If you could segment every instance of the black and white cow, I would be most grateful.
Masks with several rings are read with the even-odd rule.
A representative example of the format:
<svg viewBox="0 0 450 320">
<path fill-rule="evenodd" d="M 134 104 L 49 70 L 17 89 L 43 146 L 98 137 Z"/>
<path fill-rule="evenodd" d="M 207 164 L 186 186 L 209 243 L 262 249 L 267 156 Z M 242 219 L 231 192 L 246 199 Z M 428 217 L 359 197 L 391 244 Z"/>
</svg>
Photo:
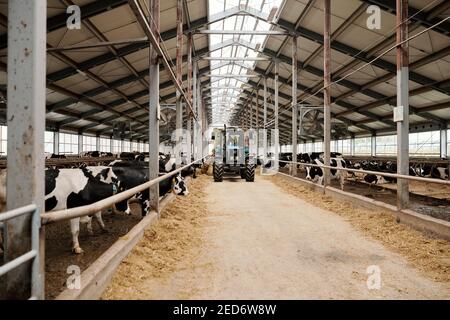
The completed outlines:
<svg viewBox="0 0 450 320">
<path fill-rule="evenodd" d="M 323 185 L 323 172 L 322 168 L 318 167 L 314 167 L 306 166 L 306 180 L 312 181 Z M 342 170 L 331 169 L 330 172 L 331 176 L 330 177 L 335 180 L 339 180 L 341 188 L 343 190 L 345 179 L 345 172 Z M 345 168 L 346 166 L 345 160 L 341 158 L 330 158 L 330 166 L 338 168 Z M 315 158 L 315 165 L 323 165 L 324 163 L 323 159 Z"/>
<path fill-rule="evenodd" d="M 292 153 L 293 152 L 286 152 L 284 153 L 280 153 L 279 156 L 279 160 L 282 160 L 279 163 L 279 167 L 282 168 L 289 164 L 285 162 L 282 161 L 292 161 L 293 158 Z"/>
<path fill-rule="evenodd" d="M 51 211 L 62 210 L 91 204 L 111 196 L 115 194 L 117 188 L 112 184 L 108 184 L 95 179 L 89 172 L 84 169 L 47 169 L 45 172 L 45 211 Z M 92 235 L 92 217 L 88 217 L 77 218 L 70 220 L 70 225 L 72 236 L 73 252 L 78 254 L 83 252 L 78 242 L 78 238 L 80 227 L 80 222 L 87 223 L 88 232 Z M 94 214 L 103 231 L 107 231 L 101 216 L 101 212 Z"/>
<path fill-rule="evenodd" d="M 62 154 L 62 155 L 51 153 L 46 152 L 45 154 L 45 158 L 46 160 L 51 159 L 66 159 L 67 157 L 67 156 Z"/>
<path fill-rule="evenodd" d="M 115 194 L 132 188 L 148 181 L 147 168 L 113 167 L 97 166 L 95 167 L 89 167 L 73 169 L 47 169 L 45 172 L 45 211 L 52 211 L 62 210 L 91 204 L 109 197 Z M 84 252 L 79 244 L 78 238 L 80 229 L 80 223 L 87 223 L 88 232 L 92 235 L 92 217 L 88 216 L 70 220 L 70 225 L 72 236 L 72 248 L 73 252 L 78 254 Z M 163 195 L 171 190 L 178 195 L 188 195 L 189 192 L 183 178 L 180 175 L 160 182 L 160 195 Z M 142 215 L 146 215 L 149 210 L 149 193 L 147 189 L 146 191 L 139 193 L 135 196 L 141 204 L 142 210 Z M 0 175 L 0 205 L 6 205 L 6 169 Z M 130 213 L 128 199 L 116 204 L 118 210 Z M 101 212 L 94 214 L 103 231 L 107 231 L 101 216 Z"/>
<path fill-rule="evenodd" d="M 142 165 L 144 164 L 133 165 L 139 163 L 134 161 L 117 163 L 112 166 L 90 166 L 86 167 L 90 174 L 103 183 L 111 184 L 115 184 L 119 192 L 130 189 L 149 181 L 148 176 L 148 166 Z M 160 197 L 164 196 L 168 192 L 172 190 L 175 195 L 188 195 L 189 193 L 184 178 L 179 175 L 178 176 L 165 179 L 159 183 Z M 120 211 L 124 212 L 129 215 L 131 212 L 129 205 L 129 201 L 134 198 L 138 200 L 141 206 L 142 214 L 144 216 L 149 212 L 149 192 L 147 190 L 139 193 L 132 197 L 116 204 L 115 208 Z"/>
<path fill-rule="evenodd" d="M 317 159 L 324 159 L 324 152 L 311 152 L 307 153 L 301 153 L 297 155 L 297 161 L 303 163 L 311 163 L 311 164 L 315 163 L 316 158 Z M 342 158 L 342 154 L 340 153 L 334 152 L 330 152 L 330 158 Z"/>
<path fill-rule="evenodd" d="M 370 174 L 365 174 L 363 178 L 364 181 L 370 184 L 384 184 L 389 183 L 384 177 L 380 175 Z"/>
<path fill-rule="evenodd" d="M 175 158 L 170 155 L 159 154 L 159 172 L 170 172 L 176 169 L 176 162 Z"/>
<path fill-rule="evenodd" d="M 103 157 L 112 157 L 114 156 L 113 153 L 109 152 L 95 151 L 85 151 L 87 152 L 82 152 L 80 153 L 80 157 L 90 157 L 94 158 Z"/>
<path fill-rule="evenodd" d="M 352 168 L 365 170 L 370 171 L 389 173 L 397 173 L 397 166 L 395 162 L 391 161 L 378 161 L 370 160 L 372 161 L 363 160 L 365 161 L 356 162 Z M 376 174 L 364 174 L 362 177 L 364 181 L 370 184 L 377 184 L 396 183 L 398 178 L 389 177 Z M 411 166 L 409 168 L 409 176 L 417 176 L 416 169 Z"/>
<path fill-rule="evenodd" d="M 170 155 L 159 155 L 159 173 L 168 173 L 174 171 L 176 168 L 175 163 L 175 159 L 170 157 Z M 132 160 L 133 161 L 128 160 L 124 160 L 120 159 L 121 160 L 116 160 L 111 162 L 108 166 L 115 167 L 138 167 L 147 168 L 148 171 L 149 164 L 148 160 L 144 161 Z M 196 178 L 196 171 L 197 165 L 192 165 L 186 168 L 181 171 L 181 176 L 184 178 L 188 176 L 193 176 L 191 177 Z M 182 167 L 186 164 L 182 163 Z"/>
<path fill-rule="evenodd" d="M 449 173 L 448 168 L 435 166 L 429 165 L 425 165 L 420 168 L 420 175 L 423 177 L 427 177 L 432 178 L 445 180 L 449 178 Z"/>
<path fill-rule="evenodd" d="M 122 152 L 119 154 L 119 158 L 121 159 L 128 160 L 134 160 L 135 158 L 135 154 L 132 152 Z"/>
</svg>

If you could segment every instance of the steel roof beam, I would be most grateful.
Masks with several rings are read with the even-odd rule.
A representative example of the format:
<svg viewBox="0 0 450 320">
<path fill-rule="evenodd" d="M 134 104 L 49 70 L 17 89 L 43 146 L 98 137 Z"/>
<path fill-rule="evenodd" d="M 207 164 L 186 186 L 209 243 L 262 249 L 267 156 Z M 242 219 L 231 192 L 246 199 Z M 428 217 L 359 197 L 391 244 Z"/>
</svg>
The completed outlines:
<svg viewBox="0 0 450 320">
<path fill-rule="evenodd" d="M 47 88 L 49 89 L 70 97 L 75 100 L 82 102 L 94 108 L 99 110 L 100 112 L 104 111 L 108 111 L 117 115 L 128 119 L 135 122 L 140 122 L 140 120 L 134 118 L 129 116 L 125 113 L 117 111 L 113 109 L 109 109 L 104 105 L 82 96 L 76 93 L 64 88 L 60 87 L 56 85 L 47 83 Z M 0 63 L 0 70 L 6 71 L 7 67 L 5 63 Z"/>
<path fill-rule="evenodd" d="M 169 62 L 169 57 L 166 57 L 166 53 L 161 49 L 159 42 L 159 35 L 155 35 L 152 30 L 147 19 L 143 10 L 138 0 L 127 0 L 138 21 L 140 25 L 149 39 L 152 45 L 160 57 L 163 63 L 166 67 L 166 71 L 168 71 L 171 79 L 183 97 L 187 106 L 192 114 L 194 119 L 198 120 L 196 115 L 194 111 L 190 100 L 187 96 L 186 92 L 183 90 L 182 85 L 178 80 Z"/>
<path fill-rule="evenodd" d="M 368 132 L 372 132 L 375 130 L 371 128 L 354 121 L 348 119 L 343 117 L 334 117 L 337 119 L 344 123 L 345 123 L 351 126 L 359 127 L 359 128 Z M 292 113 L 293 112 L 289 111 L 284 113 L 279 113 L 280 121 L 282 117 L 286 121 L 282 121 L 282 125 L 283 124 L 289 129 L 291 128 L 290 124 L 289 124 L 292 118 Z M 258 113 L 263 116 L 263 114 L 262 110 Z M 270 90 L 268 87 L 268 91 L 273 91 L 275 91 L 274 90 L 270 88 Z M 272 107 L 272 105 L 268 103 L 268 106 Z M 244 98 L 242 97 L 241 101 L 244 101 Z M 261 98 L 261 95 L 257 97 Z M 250 92 L 247 93 L 250 95 Z M 273 111 L 273 108 L 270 109 Z"/>
<path fill-rule="evenodd" d="M 432 111 L 450 108 L 450 102 L 442 102 L 444 103 L 439 103 L 425 107 L 419 108 L 416 107 L 410 110 L 410 115 L 418 115 L 423 117 L 423 114 Z M 339 113 L 334 113 L 333 117 L 344 122 L 350 125 L 359 127 L 364 130 L 370 132 L 380 132 L 377 130 L 364 126 L 364 124 L 369 123 L 376 121 L 380 121 L 372 118 L 369 118 L 365 120 L 361 120 L 356 122 L 342 117 Z M 441 119 L 436 117 L 435 122 L 440 124 L 441 128 L 446 128 L 448 121 Z M 380 120 L 389 120 L 392 119 L 392 113 L 390 114 L 379 117 Z M 253 94 L 252 91 L 244 90 L 244 94 L 247 96 Z M 390 129 L 395 131 L 395 127 L 390 126 L 386 130 Z M 246 101 L 245 97 L 240 97 L 240 101 Z M 239 102 L 235 105 L 243 106 L 245 105 Z M 283 113 L 289 115 L 292 113 L 290 111 L 287 113 Z M 289 117 L 287 117 L 286 121 L 290 122 Z M 262 99 L 262 96 L 258 96 L 258 99 Z M 269 91 L 273 92 L 273 88 Z"/>
<path fill-rule="evenodd" d="M 144 37 L 142 38 L 128 39 L 113 41 L 100 41 L 93 44 L 76 45 L 72 45 L 64 47 L 57 47 L 49 48 L 48 47 L 47 52 L 71 51 L 76 51 L 101 47 L 104 47 L 120 45 L 136 43 L 142 43 L 147 42 L 148 44 L 148 38 Z"/>
<path fill-rule="evenodd" d="M 131 103 L 138 105 L 136 101 L 133 100 L 136 98 L 132 97 L 128 98 L 125 94 L 118 89 L 116 88 L 108 88 L 107 83 L 102 79 L 100 77 L 89 71 L 86 71 L 85 73 L 87 77 L 88 77 L 92 80 L 106 87 L 111 91 L 117 95 L 121 97 Z M 52 52 L 51 55 L 63 62 L 75 68 L 77 67 L 77 63 L 62 53 L 60 52 Z M 125 67 L 129 67 L 131 72 L 135 71 L 133 67 L 129 66 L 127 62 L 123 61 Z"/>
<path fill-rule="evenodd" d="M 343 43 L 339 42 L 335 40 L 331 42 L 331 47 L 332 49 L 353 57 L 356 59 L 366 63 L 371 61 L 375 56 L 366 52 L 352 47 Z M 323 45 L 323 35 L 307 29 L 303 27 L 299 27 L 294 30 L 293 24 L 283 19 L 279 19 L 278 23 L 281 27 L 292 31 L 297 33 L 298 35 Z M 380 59 L 372 62 L 372 65 L 389 72 L 396 74 L 396 65 L 386 60 Z M 419 74 L 415 72 L 409 72 L 410 80 L 423 85 L 428 85 L 433 84 L 434 80 L 427 77 Z M 439 87 L 434 89 L 449 95 L 450 91 L 442 91 Z"/>
<path fill-rule="evenodd" d="M 348 88 L 354 93 L 361 93 L 379 101 L 383 101 L 389 97 L 369 89 L 345 79 L 340 81 L 341 77 L 336 76 L 332 76 L 333 81 L 338 81 L 340 80 L 339 84 Z M 310 73 L 319 77 L 323 77 L 323 71 L 310 65 L 304 68 L 304 70 Z M 358 107 L 351 108 L 349 103 L 343 101 L 339 97 L 335 99 L 332 102 L 344 106 L 344 104 L 346 109 L 358 111 Z M 435 81 L 431 80 L 431 82 L 426 86 L 433 89 L 433 90 L 439 87 L 440 91 L 448 89 L 437 86 Z M 320 83 L 314 87 L 309 89 L 309 93 L 307 91 L 303 90 L 309 94 L 318 91 L 323 84 Z M 280 55 L 279 58 L 283 62 L 291 65 L 291 60 L 288 56 Z M 269 55 L 275 56 L 277 54 L 275 52 L 269 49 L 264 49 L 264 52 Z M 429 115 L 428 119 L 436 122 L 436 117 Z M 300 67 L 302 66 L 303 62 L 298 62 Z M 259 68 L 255 68 L 255 72 L 256 70 Z M 422 115 L 425 117 L 428 115 Z M 367 114 L 364 115 L 368 116 Z"/>
<path fill-rule="evenodd" d="M 237 14 L 245 14 L 253 16 L 263 21 L 268 16 L 257 10 L 250 8 L 242 8 L 238 6 L 228 9 L 221 13 L 212 16 L 208 22 L 208 17 L 203 17 L 190 22 L 190 28 L 183 26 L 183 30 L 186 30 L 185 33 L 193 32 L 198 28 L 200 28 L 212 23 L 222 20 Z M 117 56 L 111 53 L 107 53 L 94 58 L 89 59 L 81 63 L 79 63 L 81 71 L 89 69 L 106 63 L 116 59 L 116 58 L 128 55 L 140 50 L 148 48 L 148 43 L 137 43 L 129 45 L 117 49 Z M 77 73 L 77 70 L 70 68 L 65 68 L 65 69 L 55 72 L 47 76 L 53 81 L 58 81 Z M 176 37 L 176 28 L 174 28 L 161 33 L 160 36 L 163 41 L 166 41 Z M 119 0 L 121 4 L 128 1 Z M 97 15 L 103 12 L 101 11 L 97 11 Z M 200 52 L 196 52 L 197 56 Z"/>
<path fill-rule="evenodd" d="M 440 22 L 441 19 L 434 17 L 429 17 L 429 12 L 424 12 L 409 6 L 408 10 L 410 19 L 413 21 L 419 22 L 423 27 L 428 28 Z M 396 0 L 360 0 L 366 3 L 379 6 L 381 9 L 394 15 L 396 14 Z M 450 36 L 450 23 L 444 22 L 433 29 L 433 30 L 446 36 Z M 445 10 L 445 8 L 448 8 L 448 3 L 446 4 L 444 3 L 449 1 L 445 1 L 441 5 L 443 6 L 438 9 L 441 10 Z M 433 11 L 433 9 L 430 10 Z"/>
<path fill-rule="evenodd" d="M 348 119 L 344 117 L 338 117 L 337 119 L 344 122 L 360 128 L 369 132 L 373 132 L 374 130 L 373 129 L 363 125 L 359 125 L 358 123 Z M 263 90 L 263 86 L 257 83 L 250 80 L 249 83 L 259 90 Z M 281 92 L 279 92 L 279 96 L 280 98 L 284 98 L 285 100 L 290 101 L 291 99 L 290 95 L 285 94 Z M 273 88 L 267 87 L 267 92 L 273 94 L 276 92 Z M 287 112 L 289 113 L 282 113 L 280 112 L 279 116 L 285 115 L 289 115 L 290 111 Z M 291 119 L 289 116 L 285 119 L 288 123 Z M 253 93 L 247 90 L 243 91 L 246 92 L 250 95 Z M 258 99 L 263 99 L 263 97 L 258 95 Z M 262 110 L 259 114 L 263 114 Z M 273 108 L 271 108 L 272 110 L 272 115 L 273 113 Z M 268 106 L 272 106 L 269 103 Z M 280 78 L 280 82 L 282 81 Z M 373 121 L 377 121 L 379 120 L 375 120 Z"/>
<path fill-rule="evenodd" d="M 413 70 L 425 65 L 429 64 L 435 61 L 443 58 L 450 54 L 450 45 L 436 52 L 414 62 L 409 65 L 409 69 Z M 386 82 L 397 75 L 393 73 L 387 73 L 387 74 L 370 81 L 367 83 L 361 86 L 361 89 L 364 90 L 377 85 L 381 83 Z M 440 86 L 433 81 L 428 84 L 422 86 L 423 89 L 427 88 L 427 90 L 423 92 L 439 89 L 438 91 L 443 92 L 449 92 L 446 94 L 450 95 L 450 90 Z M 339 100 L 346 98 L 354 94 L 356 92 L 351 90 L 345 93 L 338 97 Z"/>
<path fill-rule="evenodd" d="M 272 60 L 266 57 L 222 57 L 202 57 L 201 60 L 218 61 L 269 61 Z"/>
<path fill-rule="evenodd" d="M 213 50 L 218 50 L 228 46 L 236 44 L 246 46 L 245 41 L 239 40 L 237 41 L 229 41 L 231 42 L 221 44 Z M 318 76 L 323 76 L 323 71 L 317 68 L 311 66 L 306 68 L 306 70 Z M 352 89 L 359 90 L 358 85 L 346 80 L 344 80 L 341 82 Z M 372 97 L 376 99 L 383 99 L 384 96 L 368 89 L 367 93 Z M 277 54 L 267 48 L 260 52 L 272 57 L 277 58 Z M 291 64 L 291 59 L 281 54 L 280 60 L 289 64 Z M 283 79 L 285 80 L 281 80 L 282 83 L 288 83 L 288 79 Z M 246 66 L 236 63 L 236 64 L 246 68 Z M 257 72 L 264 76 L 264 72 Z M 302 87 L 304 88 L 299 90 L 305 91 L 306 87 Z M 348 108 L 349 104 L 341 104 L 346 106 Z M 376 118 L 375 119 L 376 121 L 380 121 Z M 394 123 L 389 123 L 390 126 Z M 368 114 L 365 114 L 365 116 L 369 116 Z"/>
<path fill-rule="evenodd" d="M 82 20 L 105 12 L 115 8 L 126 4 L 128 0 L 103 0 L 101 1 L 95 1 L 80 7 L 81 17 Z M 47 18 L 47 32 L 51 32 L 60 28 L 67 27 L 67 20 L 68 16 L 66 12 Z M 7 47 L 7 35 L 6 33 L 0 36 L 0 49 L 3 49 Z"/>
<path fill-rule="evenodd" d="M 262 30 L 210 30 L 206 29 L 204 30 L 198 30 L 194 32 L 197 34 L 218 35 L 271 35 L 289 35 L 289 33 L 285 31 L 269 30 L 266 31 Z"/>
<path fill-rule="evenodd" d="M 360 112 L 361 114 L 365 116 L 373 119 L 376 121 L 381 121 L 391 126 L 392 126 L 396 125 L 390 120 L 384 119 L 382 119 L 376 115 L 369 112 Z M 302 91 L 308 94 L 311 94 L 315 91 L 313 91 L 309 88 L 303 85 L 297 83 L 297 89 Z M 352 105 L 348 103 L 344 102 L 335 101 L 335 100 L 332 96 L 332 102 L 337 104 L 347 109 L 351 108 Z M 259 68 L 255 67 L 253 71 L 258 73 L 262 76 L 265 76 L 265 71 Z M 280 82 L 286 84 L 284 85 L 288 85 L 292 86 L 292 81 L 290 84 L 288 80 L 281 77 L 279 77 Z M 316 95 L 323 100 L 323 93 L 320 93 Z M 270 74 L 266 76 L 270 77 L 268 78 L 273 78 L 274 74 Z M 287 96 L 286 100 L 290 100 L 292 98 L 287 95 L 285 96 Z M 240 66 L 243 67 L 245 66 Z M 322 74 L 323 76 L 323 71 Z"/>
<path fill-rule="evenodd" d="M 358 54 L 359 50 L 350 47 L 334 41 L 332 41 L 332 49 L 348 54 L 357 55 L 357 59 L 366 59 L 363 61 L 369 61 L 364 57 L 364 53 Z M 318 43 L 322 43 L 323 39 L 321 35 L 309 30 L 302 28 L 295 28 L 298 34 Z M 102 56 L 88 60 L 86 64 L 95 66 L 101 64 L 111 61 L 114 57 L 103 55 Z M 239 9 L 234 8 L 234 10 L 226 11 L 218 15 L 216 19 L 211 20 L 211 23 L 224 19 L 238 13 Z M 390 71 L 395 71 L 395 66 L 392 64 L 382 60 L 378 64 L 380 68 Z M 123 48 L 118 54 L 128 54 L 144 48 L 132 47 L 136 45 L 131 45 Z M 415 74 L 414 73 L 411 79 L 412 80 L 419 83 L 430 83 L 428 78 Z M 174 37 L 176 34 L 176 29 L 173 29 L 161 34 L 164 41 Z M 206 18 L 202 18 L 190 23 L 193 27 L 198 28 L 207 24 Z M 280 18 L 279 25 L 287 30 L 294 31 L 294 25 L 281 19 Z M 70 70 L 73 75 L 75 70 Z"/>
<path fill-rule="evenodd" d="M 108 83 L 104 86 L 101 86 L 87 91 L 81 94 L 81 96 L 90 97 L 90 98 L 108 91 L 112 88 L 116 88 L 136 81 L 141 77 L 143 78 L 148 76 L 148 68 L 138 72 L 138 76 L 133 75 L 127 76 L 118 80 Z M 62 108 L 68 107 L 79 102 L 79 100 L 71 98 L 69 98 L 47 106 L 47 111 L 54 111 L 58 110 Z M 107 105 L 111 107 L 117 106 L 127 102 L 127 100 L 121 98 L 114 101 Z M 172 81 L 168 81 L 160 84 L 160 90 L 168 88 L 172 86 Z M 209 66 L 199 70 L 201 74 L 209 72 Z M 133 98 L 142 97 L 142 95 L 136 95 L 132 96 L 128 96 L 128 100 Z M 183 74 L 183 81 L 188 77 Z M 148 95 L 148 89 L 147 92 Z"/>
</svg>

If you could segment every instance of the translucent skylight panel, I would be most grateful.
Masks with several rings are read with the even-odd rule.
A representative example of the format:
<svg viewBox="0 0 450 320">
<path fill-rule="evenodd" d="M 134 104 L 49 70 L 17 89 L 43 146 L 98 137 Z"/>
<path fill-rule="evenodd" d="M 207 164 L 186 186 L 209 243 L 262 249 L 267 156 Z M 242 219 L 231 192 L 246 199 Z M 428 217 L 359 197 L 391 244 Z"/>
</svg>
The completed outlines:
<svg viewBox="0 0 450 320">
<path fill-rule="evenodd" d="M 235 30 L 236 19 L 235 17 L 231 17 L 224 20 L 224 30 Z"/>
<path fill-rule="evenodd" d="M 211 77 L 211 87 L 212 95 L 216 97 L 212 99 L 213 119 L 227 122 L 229 117 L 232 113 L 241 93 L 240 89 L 216 89 L 219 87 L 240 87 L 249 80 L 238 76 L 249 74 L 248 70 L 252 70 L 255 65 L 256 61 L 243 61 L 211 61 L 212 75 L 236 75 L 236 78 L 227 78 Z M 274 6 L 279 7 L 283 0 L 209 0 L 209 16 L 222 13 L 226 10 L 241 5 L 246 5 L 253 9 L 262 11 L 267 17 Z M 230 17 L 221 21 L 214 23 L 209 26 L 209 30 L 270 30 L 271 25 L 267 23 L 250 16 L 239 15 Z M 266 39 L 266 35 L 231 35 L 217 34 L 215 35 L 210 35 L 210 47 L 219 46 L 223 43 L 234 41 L 247 43 L 251 46 L 258 44 L 262 45 Z M 258 52 L 241 45 L 233 45 L 210 53 L 213 58 L 224 57 L 252 58 L 258 56 Z"/>
</svg>

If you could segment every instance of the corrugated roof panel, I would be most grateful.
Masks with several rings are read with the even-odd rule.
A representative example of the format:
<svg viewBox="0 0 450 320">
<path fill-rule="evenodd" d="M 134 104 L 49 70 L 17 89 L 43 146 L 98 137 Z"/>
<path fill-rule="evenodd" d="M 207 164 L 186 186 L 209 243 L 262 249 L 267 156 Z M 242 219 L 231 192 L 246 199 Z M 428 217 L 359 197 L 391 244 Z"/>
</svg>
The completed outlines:
<svg viewBox="0 0 450 320">
<path fill-rule="evenodd" d="M 426 75 L 434 80 L 439 81 L 447 80 L 449 78 L 450 70 L 450 54 L 444 59 L 438 60 L 434 62 L 421 67 L 415 70 L 417 72 Z"/>
<path fill-rule="evenodd" d="M 344 100 L 356 106 L 360 106 L 365 105 L 371 102 L 376 101 L 372 98 L 368 97 L 368 96 L 361 93 L 357 93 L 349 97 Z"/>
<path fill-rule="evenodd" d="M 62 115 L 57 113 L 51 112 L 46 114 L 46 119 L 50 121 L 62 121 L 68 118 L 67 117 L 67 116 Z"/>
<path fill-rule="evenodd" d="M 350 113 L 352 114 L 348 114 L 344 116 L 346 118 L 353 121 L 356 121 L 365 120 L 369 118 L 365 116 L 357 113 Z"/>
<path fill-rule="evenodd" d="M 450 106 L 447 107 L 447 108 L 439 110 L 431 111 L 430 113 L 438 117 L 443 119 L 450 120 Z"/>
</svg>

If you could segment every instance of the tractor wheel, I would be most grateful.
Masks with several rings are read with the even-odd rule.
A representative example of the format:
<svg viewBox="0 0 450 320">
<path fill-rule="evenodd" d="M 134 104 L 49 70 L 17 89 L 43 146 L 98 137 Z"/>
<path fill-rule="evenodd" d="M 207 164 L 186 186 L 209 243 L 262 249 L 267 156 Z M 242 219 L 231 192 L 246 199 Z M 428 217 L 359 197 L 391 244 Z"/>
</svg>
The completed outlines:
<svg viewBox="0 0 450 320">
<path fill-rule="evenodd" d="M 245 177 L 247 182 L 254 182 L 255 170 L 255 165 L 247 165 L 246 168 L 246 177 Z"/>
<path fill-rule="evenodd" d="M 213 171 L 214 181 L 217 182 L 222 182 L 223 180 L 223 171 L 224 173 L 223 165 L 219 165 L 215 163 L 214 163 L 213 167 Z"/>
<path fill-rule="evenodd" d="M 244 168 L 240 168 L 240 171 L 239 169 L 241 179 L 245 179 L 246 177 L 246 169 Z"/>
</svg>

